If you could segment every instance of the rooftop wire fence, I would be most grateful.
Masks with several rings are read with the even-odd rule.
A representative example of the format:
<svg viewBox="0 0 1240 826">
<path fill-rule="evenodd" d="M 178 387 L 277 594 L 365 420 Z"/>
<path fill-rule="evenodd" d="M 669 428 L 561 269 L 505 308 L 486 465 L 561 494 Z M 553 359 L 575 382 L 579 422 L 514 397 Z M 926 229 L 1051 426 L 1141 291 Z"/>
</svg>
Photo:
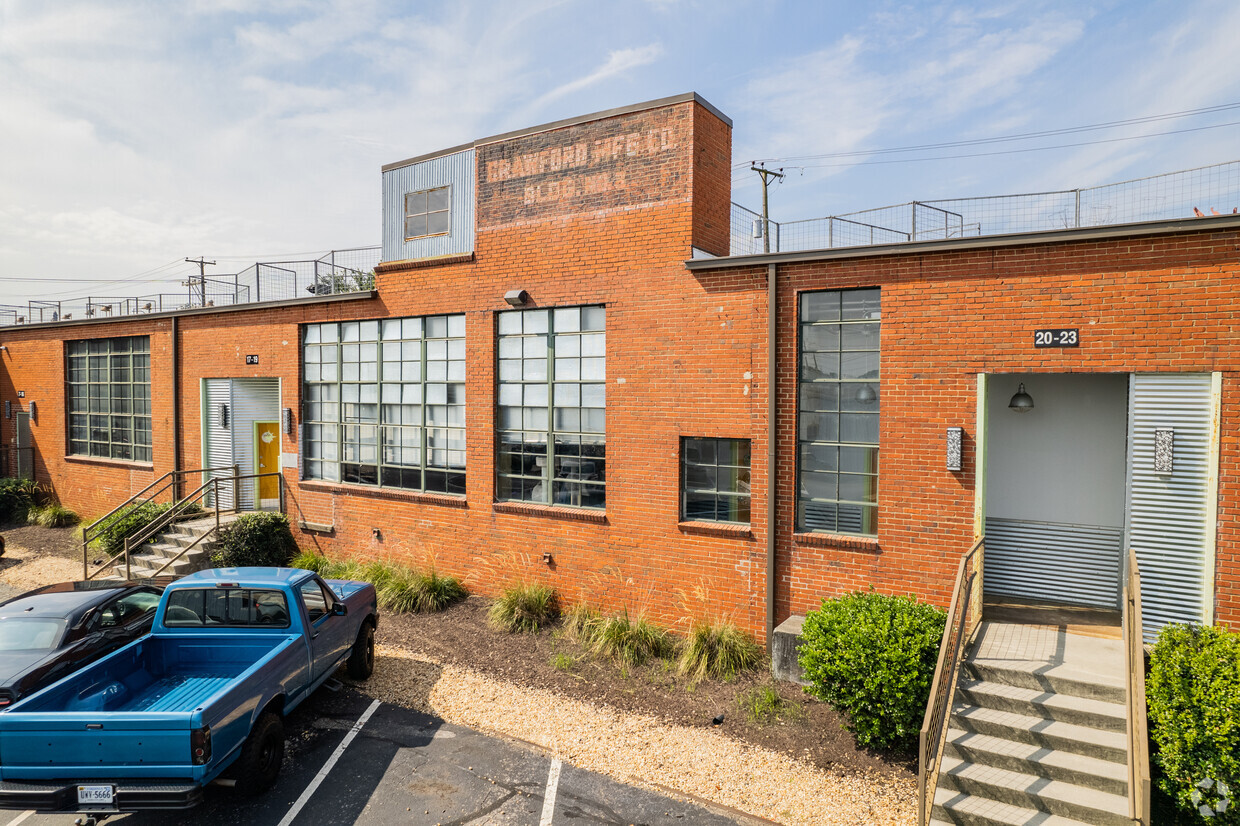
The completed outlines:
<svg viewBox="0 0 1240 826">
<path fill-rule="evenodd" d="M 1234 213 L 1240 205 L 1240 161 L 1229 162 L 1089 188 L 996 196 L 912 202 L 814 219 L 763 223 L 761 215 L 738 204 L 732 204 L 731 255 L 742 255 L 822 249 L 1054 230 Z"/>
</svg>

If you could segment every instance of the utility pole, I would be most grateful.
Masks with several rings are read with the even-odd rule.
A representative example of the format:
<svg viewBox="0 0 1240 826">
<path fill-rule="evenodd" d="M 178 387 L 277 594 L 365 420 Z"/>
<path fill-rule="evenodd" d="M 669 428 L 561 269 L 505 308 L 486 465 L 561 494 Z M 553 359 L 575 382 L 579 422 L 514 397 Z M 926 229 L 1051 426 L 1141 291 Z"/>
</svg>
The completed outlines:
<svg viewBox="0 0 1240 826">
<path fill-rule="evenodd" d="M 198 264 L 200 272 L 197 284 L 199 288 L 200 306 L 206 306 L 205 287 L 205 265 L 216 265 L 215 261 L 204 261 L 201 255 L 198 259 L 185 258 L 185 262 Z M 192 290 L 193 283 L 191 280 L 190 285 Z"/>
<path fill-rule="evenodd" d="M 781 167 L 780 171 L 767 170 L 764 165 L 752 164 L 750 170 L 756 172 L 761 176 L 763 189 L 762 212 L 764 252 L 770 253 L 768 195 L 768 183 L 771 178 L 780 179 L 785 177 Z"/>
</svg>

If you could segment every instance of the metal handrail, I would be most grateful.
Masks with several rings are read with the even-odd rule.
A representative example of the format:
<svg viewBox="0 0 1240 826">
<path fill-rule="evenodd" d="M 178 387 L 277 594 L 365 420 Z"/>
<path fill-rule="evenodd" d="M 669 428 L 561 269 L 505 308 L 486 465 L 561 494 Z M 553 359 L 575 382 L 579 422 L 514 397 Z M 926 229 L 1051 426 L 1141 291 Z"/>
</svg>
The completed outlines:
<svg viewBox="0 0 1240 826">
<path fill-rule="evenodd" d="M 98 528 L 122 510 L 140 500 L 149 502 L 177 483 L 181 477 L 197 473 L 212 473 L 220 471 L 231 471 L 235 474 L 239 471 L 236 465 L 221 467 L 171 471 L 164 474 L 106 514 L 85 527 L 82 534 L 83 568 L 83 578 L 89 580 L 93 576 L 89 569 L 89 542 L 98 537 Z M 94 573 L 104 570 L 124 553 L 123 551 L 114 556 Z M 162 484 L 162 486 L 148 497 L 144 498 L 148 492 Z"/>
<path fill-rule="evenodd" d="M 1140 579 L 1140 574 L 1135 552 L 1129 547 L 1126 562 L 1126 573 L 1122 604 L 1122 624 L 1125 649 L 1126 684 L 1126 719 L 1129 817 L 1135 823 L 1147 826 L 1150 822 L 1151 796 L 1150 764 L 1148 750 L 1147 713 L 1145 691 L 1145 667 Z"/>
<path fill-rule="evenodd" d="M 949 715 L 965 649 L 982 620 L 982 590 L 985 536 L 982 536 L 962 558 L 958 565 L 950 606 L 940 646 L 935 672 L 919 737 L 918 803 L 919 826 L 927 826 L 930 820 Z"/>
</svg>

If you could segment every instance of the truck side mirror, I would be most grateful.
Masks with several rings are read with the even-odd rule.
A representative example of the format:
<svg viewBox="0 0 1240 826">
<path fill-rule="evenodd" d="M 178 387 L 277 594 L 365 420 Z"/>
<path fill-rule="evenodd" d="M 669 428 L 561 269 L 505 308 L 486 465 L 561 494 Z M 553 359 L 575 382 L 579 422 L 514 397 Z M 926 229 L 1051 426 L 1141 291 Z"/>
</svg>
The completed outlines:
<svg viewBox="0 0 1240 826">
<path fill-rule="evenodd" d="M 333 616 L 343 616 L 347 615 L 347 605 L 342 602 L 333 602 L 332 613 Z"/>
</svg>

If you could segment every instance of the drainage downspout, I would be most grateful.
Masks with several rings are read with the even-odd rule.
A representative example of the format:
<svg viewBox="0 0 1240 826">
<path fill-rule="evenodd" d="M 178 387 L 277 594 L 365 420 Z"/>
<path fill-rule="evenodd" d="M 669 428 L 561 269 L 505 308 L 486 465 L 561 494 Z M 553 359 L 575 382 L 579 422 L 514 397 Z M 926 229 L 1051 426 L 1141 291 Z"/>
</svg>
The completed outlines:
<svg viewBox="0 0 1240 826">
<path fill-rule="evenodd" d="M 181 425 L 179 344 L 179 317 L 174 315 L 171 319 L 171 371 L 173 384 L 171 397 L 173 410 L 172 415 L 172 445 L 173 471 L 181 471 Z M 179 501 L 183 492 L 181 488 L 181 481 L 179 476 L 173 476 L 173 490 L 175 498 Z"/>
<path fill-rule="evenodd" d="M 776 412 L 777 406 L 776 367 L 777 358 L 776 335 L 777 306 L 776 301 L 776 264 L 767 264 L 767 429 L 766 433 L 767 449 L 766 464 L 767 472 L 766 523 L 766 639 L 768 655 L 772 650 L 775 621 L 776 545 L 776 499 L 778 479 L 776 440 Z"/>
</svg>

